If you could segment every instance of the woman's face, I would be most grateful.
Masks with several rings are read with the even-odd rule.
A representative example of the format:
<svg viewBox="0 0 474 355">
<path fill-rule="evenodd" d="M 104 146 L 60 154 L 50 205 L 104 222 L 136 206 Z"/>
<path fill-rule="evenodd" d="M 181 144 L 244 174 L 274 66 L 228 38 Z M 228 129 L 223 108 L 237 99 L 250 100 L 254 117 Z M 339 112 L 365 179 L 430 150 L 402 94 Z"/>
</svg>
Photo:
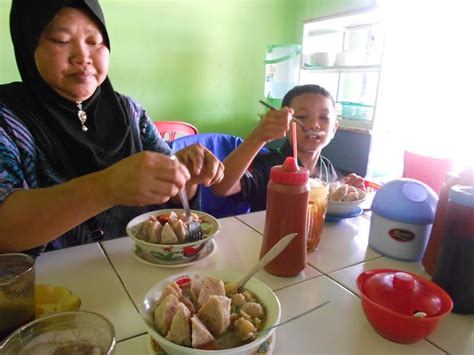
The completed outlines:
<svg viewBox="0 0 474 355">
<path fill-rule="evenodd" d="M 332 100 L 321 95 L 312 93 L 305 93 L 294 98 L 290 105 L 294 110 L 294 117 L 303 122 L 306 129 L 311 129 L 315 134 L 308 135 L 304 133 L 301 127 L 297 124 L 297 146 L 299 151 L 309 153 L 318 152 L 328 144 L 334 136 L 337 129 L 338 125 L 335 109 Z"/>
<path fill-rule="evenodd" d="M 55 91 L 64 98 L 74 101 L 83 101 L 90 97 L 106 78 L 109 64 L 109 50 L 105 44 L 100 29 L 96 24 L 85 12 L 78 9 L 66 7 L 60 10 L 43 31 L 39 39 L 34 55 L 37 68 L 42 79 Z"/>
</svg>

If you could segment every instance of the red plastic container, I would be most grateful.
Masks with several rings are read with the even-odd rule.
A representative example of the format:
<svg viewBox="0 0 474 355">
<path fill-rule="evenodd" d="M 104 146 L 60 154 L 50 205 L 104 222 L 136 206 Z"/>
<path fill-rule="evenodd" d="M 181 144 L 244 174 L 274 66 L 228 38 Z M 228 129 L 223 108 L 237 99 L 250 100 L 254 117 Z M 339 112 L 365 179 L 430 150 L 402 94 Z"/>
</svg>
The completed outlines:
<svg viewBox="0 0 474 355">
<path fill-rule="evenodd" d="M 373 269 L 360 274 L 357 279 L 357 285 L 360 290 L 363 310 L 372 327 L 382 336 L 397 343 L 414 343 L 428 336 L 437 326 L 441 318 L 450 313 L 453 303 L 450 297 L 443 289 L 432 282 L 418 275 L 393 269 Z"/>
</svg>

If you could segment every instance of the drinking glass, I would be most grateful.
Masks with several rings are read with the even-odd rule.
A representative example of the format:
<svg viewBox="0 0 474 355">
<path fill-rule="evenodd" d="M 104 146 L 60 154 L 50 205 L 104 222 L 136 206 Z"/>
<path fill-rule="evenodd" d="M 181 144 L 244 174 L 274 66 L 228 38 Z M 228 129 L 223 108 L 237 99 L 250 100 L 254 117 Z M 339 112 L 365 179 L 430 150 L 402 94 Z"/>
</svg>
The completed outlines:
<svg viewBox="0 0 474 355">
<path fill-rule="evenodd" d="M 31 322 L 23 326 L 11 334 L 4 342 L 0 344 L 0 354 L 36 355 L 41 354 L 53 354 L 57 355 L 76 354 L 110 355 L 114 353 L 116 341 L 114 328 L 110 321 L 98 313 L 87 311 L 73 311 L 71 312 L 61 312 L 42 317 Z"/>
<path fill-rule="evenodd" d="M 34 260 L 31 256 L 20 253 L 10 253 L 6 254 L 0 254 L 0 341 L 17 328 L 29 322 L 34 318 L 35 310 L 35 301 L 34 297 L 35 285 L 35 279 Z"/>
<path fill-rule="evenodd" d="M 316 249 L 319 244 L 324 224 L 327 207 L 327 204 L 329 192 L 329 184 L 318 179 L 310 179 L 310 184 L 311 188 L 309 197 L 308 216 L 307 250 L 312 251 Z"/>
</svg>

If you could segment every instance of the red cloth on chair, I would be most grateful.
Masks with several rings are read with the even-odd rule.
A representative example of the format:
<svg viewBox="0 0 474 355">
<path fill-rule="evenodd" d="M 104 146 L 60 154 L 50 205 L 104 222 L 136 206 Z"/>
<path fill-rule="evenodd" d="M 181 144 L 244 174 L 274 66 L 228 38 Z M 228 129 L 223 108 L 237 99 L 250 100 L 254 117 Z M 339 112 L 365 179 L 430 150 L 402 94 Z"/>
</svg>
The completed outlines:
<svg viewBox="0 0 474 355">
<path fill-rule="evenodd" d="M 416 179 L 428 185 L 439 195 L 443 183 L 447 172 L 453 169 L 454 165 L 454 159 L 444 158 L 436 158 L 422 155 L 407 151 L 404 151 L 404 158 L 403 177 Z"/>
<path fill-rule="evenodd" d="M 176 138 L 176 133 L 184 133 L 184 135 L 193 135 L 198 134 L 198 129 L 194 126 L 186 122 L 178 121 L 155 121 L 154 123 L 160 134 L 164 139 L 170 142 Z"/>
</svg>

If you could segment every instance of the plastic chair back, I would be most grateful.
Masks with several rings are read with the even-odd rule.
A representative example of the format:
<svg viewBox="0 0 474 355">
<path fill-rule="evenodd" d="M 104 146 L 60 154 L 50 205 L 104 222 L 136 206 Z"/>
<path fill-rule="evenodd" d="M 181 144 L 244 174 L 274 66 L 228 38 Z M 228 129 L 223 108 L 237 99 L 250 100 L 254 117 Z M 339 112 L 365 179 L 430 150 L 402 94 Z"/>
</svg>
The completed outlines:
<svg viewBox="0 0 474 355">
<path fill-rule="evenodd" d="M 403 177 L 416 179 L 427 184 L 429 186 L 439 195 L 442 186 L 445 179 L 446 174 L 453 169 L 455 163 L 453 159 L 445 158 L 436 158 L 422 155 L 407 151 L 405 151 L 404 156 Z"/>
<path fill-rule="evenodd" d="M 173 153 L 182 149 L 190 145 L 198 143 L 209 149 L 218 159 L 223 160 L 244 141 L 240 137 L 218 133 L 205 133 L 191 136 L 187 136 L 176 139 L 169 144 L 173 151 Z M 226 217 L 250 212 L 250 204 L 242 198 L 241 194 L 225 197 L 219 197 L 214 194 L 211 187 L 201 186 L 201 210 L 212 215 L 217 218 Z M 262 150 L 268 151 L 267 147 Z"/>
<path fill-rule="evenodd" d="M 194 126 L 186 122 L 178 121 L 155 121 L 154 123 L 160 134 L 165 140 L 170 142 L 176 139 L 177 133 L 179 137 L 185 135 L 193 135 L 198 134 L 198 129 Z"/>
</svg>

